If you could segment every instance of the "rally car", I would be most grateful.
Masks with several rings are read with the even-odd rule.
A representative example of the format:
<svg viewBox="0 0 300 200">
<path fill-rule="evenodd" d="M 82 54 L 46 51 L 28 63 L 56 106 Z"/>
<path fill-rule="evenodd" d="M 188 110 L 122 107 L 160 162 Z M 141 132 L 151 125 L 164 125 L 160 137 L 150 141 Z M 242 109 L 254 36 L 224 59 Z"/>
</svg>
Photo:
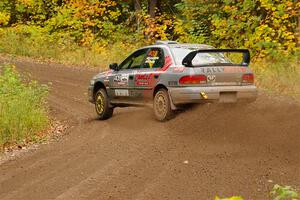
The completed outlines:
<svg viewBox="0 0 300 200">
<path fill-rule="evenodd" d="M 216 102 L 233 103 L 239 101 L 245 101 L 250 102 L 255 100 L 257 96 L 257 89 L 254 83 L 254 74 L 248 66 L 250 61 L 250 54 L 248 50 L 244 49 L 217 49 L 209 45 L 197 44 L 183 44 L 173 41 L 159 41 L 152 45 L 141 48 L 134 52 L 120 64 L 114 63 L 109 66 L 110 70 L 98 74 L 92 78 L 88 89 L 89 101 L 95 104 L 95 110 L 100 119 L 104 120 L 110 118 L 113 114 L 114 107 L 119 107 L 149 105 L 153 105 L 154 114 L 156 119 L 160 121 L 165 121 L 169 119 L 173 116 L 175 110 L 182 109 L 183 105 L 218 101 Z M 241 60 L 237 62 L 232 61 L 237 57 L 229 58 L 231 54 L 241 54 Z"/>
</svg>

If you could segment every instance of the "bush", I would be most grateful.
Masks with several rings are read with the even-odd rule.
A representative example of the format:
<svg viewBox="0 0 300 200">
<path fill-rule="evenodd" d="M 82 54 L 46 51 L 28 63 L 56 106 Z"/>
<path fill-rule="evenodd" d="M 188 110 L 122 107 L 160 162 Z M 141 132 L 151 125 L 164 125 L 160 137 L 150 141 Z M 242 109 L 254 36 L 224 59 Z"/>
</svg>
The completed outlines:
<svg viewBox="0 0 300 200">
<path fill-rule="evenodd" d="M 10 145 L 26 143 L 37 139 L 40 132 L 46 128 L 49 120 L 47 116 L 47 108 L 45 101 L 48 91 L 47 86 L 43 85 L 39 85 L 36 81 L 27 81 L 21 77 L 21 75 L 15 70 L 14 66 L 8 65 L 0 66 L 0 149 Z"/>
<path fill-rule="evenodd" d="M 297 37 L 297 23 L 299 20 L 298 16 L 300 11 L 300 2 L 291 0 L 276 0 L 272 1 L 262 0 L 245 0 L 241 1 L 237 0 L 213 0 L 209 1 L 203 0 L 184 0 L 178 5 L 183 15 L 183 20 L 187 21 L 184 25 L 191 36 L 198 38 L 199 42 L 205 41 L 210 44 L 217 47 L 236 48 L 247 48 L 251 50 L 252 54 L 258 57 L 266 57 L 279 52 L 287 55 L 293 52 L 299 51 L 299 47 L 297 47 L 297 41 L 299 45 L 299 37 Z"/>
<path fill-rule="evenodd" d="M 283 186 L 276 184 L 273 188 L 270 194 L 274 199 L 275 200 L 299 200 L 299 196 L 300 197 L 296 189 L 295 189 L 290 186 Z"/>
</svg>

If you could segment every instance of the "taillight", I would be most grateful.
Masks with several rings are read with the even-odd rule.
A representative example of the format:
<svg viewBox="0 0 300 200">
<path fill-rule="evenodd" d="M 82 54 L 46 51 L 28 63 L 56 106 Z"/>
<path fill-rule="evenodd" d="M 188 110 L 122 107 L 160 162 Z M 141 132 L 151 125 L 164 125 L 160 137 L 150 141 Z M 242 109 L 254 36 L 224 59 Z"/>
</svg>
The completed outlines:
<svg viewBox="0 0 300 200">
<path fill-rule="evenodd" d="M 205 75 L 192 75 L 188 76 L 184 76 L 180 78 L 179 83 L 182 84 L 201 84 L 206 83 L 206 79 L 207 79 Z"/>
<path fill-rule="evenodd" d="M 251 72 L 251 74 L 244 74 L 242 77 L 242 82 L 245 83 L 249 83 L 253 84 L 254 82 L 254 76 Z"/>
</svg>

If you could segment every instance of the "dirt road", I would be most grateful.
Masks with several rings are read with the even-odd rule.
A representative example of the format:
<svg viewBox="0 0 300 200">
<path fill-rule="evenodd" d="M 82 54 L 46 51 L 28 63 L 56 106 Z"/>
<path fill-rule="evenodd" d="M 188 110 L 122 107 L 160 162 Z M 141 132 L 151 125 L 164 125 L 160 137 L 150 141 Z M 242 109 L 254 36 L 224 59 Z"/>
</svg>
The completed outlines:
<svg viewBox="0 0 300 200">
<path fill-rule="evenodd" d="M 247 199 L 259 200 L 268 198 L 268 192 L 275 183 L 290 185 L 300 188 L 300 107 L 299 103 L 283 98 L 261 95 L 256 102 L 246 107 L 238 106 L 234 107 L 218 105 L 203 105 L 180 114 L 174 119 L 166 123 L 159 123 L 154 120 L 150 108 L 130 108 L 116 109 L 112 119 L 105 121 L 97 121 L 93 106 L 87 102 L 86 90 L 89 80 L 96 70 L 76 69 L 54 65 L 36 64 L 25 62 L 17 63 L 18 69 L 31 73 L 33 77 L 44 83 L 52 82 L 49 100 L 52 115 L 62 120 L 67 120 L 72 127 L 60 141 L 47 145 L 43 145 L 38 149 L 12 161 L 8 161 L 0 166 L 0 200 L 13 199 L 31 200 L 54 199 L 58 200 L 81 199 L 97 199 L 101 200 L 112 199 L 160 200 L 165 199 L 199 200 L 214 199 L 215 195 L 224 196 L 240 195 Z"/>
</svg>

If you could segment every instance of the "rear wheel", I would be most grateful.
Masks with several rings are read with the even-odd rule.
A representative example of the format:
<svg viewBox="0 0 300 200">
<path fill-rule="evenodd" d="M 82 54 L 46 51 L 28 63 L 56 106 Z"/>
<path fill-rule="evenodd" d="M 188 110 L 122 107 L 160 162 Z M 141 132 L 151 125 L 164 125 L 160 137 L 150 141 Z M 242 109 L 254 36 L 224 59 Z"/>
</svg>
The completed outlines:
<svg viewBox="0 0 300 200">
<path fill-rule="evenodd" d="M 174 113 L 173 112 L 171 108 L 171 104 L 170 99 L 168 93 L 166 89 L 159 89 L 156 93 L 154 97 L 153 103 L 154 113 L 155 116 L 158 121 L 166 121 L 172 118 Z"/>
<path fill-rule="evenodd" d="M 105 90 L 104 89 L 100 89 L 96 92 L 95 97 L 95 109 L 98 116 L 100 120 L 104 120 L 110 118 L 113 114 L 113 107 L 112 109 L 109 105 L 109 99 Z"/>
</svg>

